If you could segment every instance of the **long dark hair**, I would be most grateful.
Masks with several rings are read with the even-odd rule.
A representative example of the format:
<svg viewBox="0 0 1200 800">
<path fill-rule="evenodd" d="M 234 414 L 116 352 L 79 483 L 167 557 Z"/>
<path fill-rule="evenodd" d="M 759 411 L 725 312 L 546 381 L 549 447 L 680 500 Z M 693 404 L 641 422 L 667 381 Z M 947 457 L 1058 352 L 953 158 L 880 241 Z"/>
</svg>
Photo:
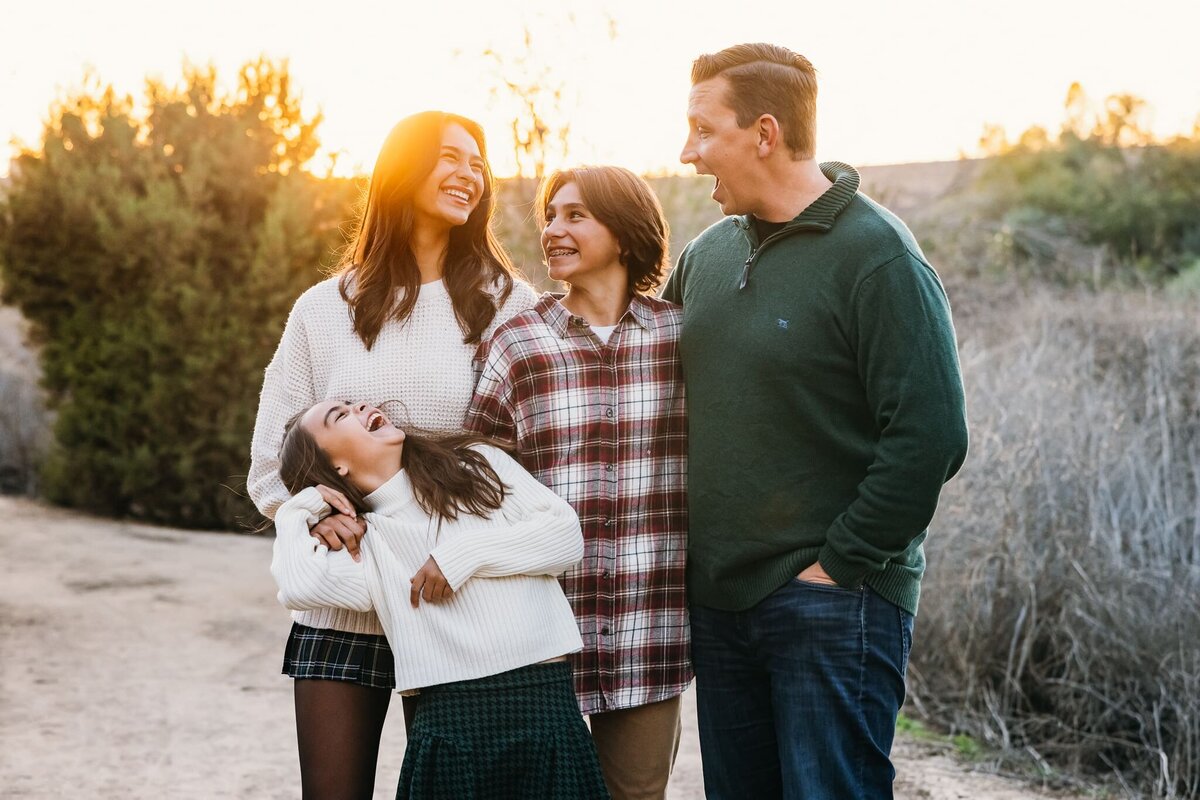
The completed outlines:
<svg viewBox="0 0 1200 800">
<path fill-rule="evenodd" d="M 497 305 L 507 299 L 512 290 L 516 270 L 492 230 L 491 222 L 495 207 L 495 182 L 487 158 L 483 129 L 472 120 L 448 112 L 426 111 L 405 118 L 391 130 L 377 159 L 355 234 L 342 254 L 339 288 L 342 297 L 351 307 L 355 331 L 370 350 L 387 320 L 405 321 L 417 301 L 421 275 L 410 245 L 415 221 L 413 194 L 437 164 L 444 130 L 450 124 L 459 124 L 474 138 L 484 159 L 483 194 L 465 224 L 451 228 L 443 279 L 467 344 L 477 344 L 495 316 Z M 498 300 L 491 293 L 499 288 Z"/>
<path fill-rule="evenodd" d="M 432 517 L 455 520 L 460 512 L 485 517 L 500 507 L 505 496 L 505 485 L 484 455 L 470 446 L 477 444 L 492 444 L 488 439 L 466 434 L 440 436 L 415 432 L 406 428 L 402 456 L 402 466 L 407 472 L 418 505 Z M 362 491 L 349 480 L 338 473 L 328 456 L 320 447 L 313 436 L 299 423 L 304 411 L 287 421 L 280 453 L 280 475 L 288 491 L 294 495 L 307 487 L 322 484 L 339 491 L 347 498 L 357 513 L 369 511 Z"/>
</svg>

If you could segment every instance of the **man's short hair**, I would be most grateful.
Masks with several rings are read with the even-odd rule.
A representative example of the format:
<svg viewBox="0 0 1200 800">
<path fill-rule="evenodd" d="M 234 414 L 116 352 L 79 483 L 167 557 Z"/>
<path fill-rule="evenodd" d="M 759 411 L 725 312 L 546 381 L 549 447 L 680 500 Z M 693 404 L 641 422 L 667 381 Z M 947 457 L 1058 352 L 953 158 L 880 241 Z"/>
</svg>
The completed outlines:
<svg viewBox="0 0 1200 800">
<path fill-rule="evenodd" d="M 815 131 L 817 86 L 815 69 L 807 58 L 784 47 L 765 43 L 751 43 L 732 46 L 713 54 L 700 55 L 693 63 L 691 81 L 693 85 L 720 76 L 729 81 L 725 102 L 736 114 L 738 126 L 746 129 L 763 114 L 770 114 L 779 121 L 785 144 L 790 148 L 794 159 L 812 158 L 815 154 Z"/>
</svg>

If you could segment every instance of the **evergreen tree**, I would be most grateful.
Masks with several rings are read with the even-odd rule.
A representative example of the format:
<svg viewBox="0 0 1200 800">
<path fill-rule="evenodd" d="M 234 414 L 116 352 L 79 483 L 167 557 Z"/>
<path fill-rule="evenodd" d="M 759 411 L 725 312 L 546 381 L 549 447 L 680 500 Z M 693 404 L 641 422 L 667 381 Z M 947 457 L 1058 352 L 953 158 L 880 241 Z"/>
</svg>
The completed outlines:
<svg viewBox="0 0 1200 800">
<path fill-rule="evenodd" d="M 43 491 L 52 501 L 93 511 L 196 527 L 227 526 L 249 519 L 252 511 L 243 491 L 258 388 L 294 297 L 322 277 L 322 262 L 330 263 L 354 192 L 351 182 L 317 178 L 302 168 L 316 152 L 320 115 L 305 117 L 285 64 L 262 59 L 243 66 L 233 93 L 219 92 L 214 69 L 189 67 L 178 87 L 148 80 L 144 108 L 93 81 L 52 108 L 40 148 L 17 157 L 0 214 L 0 265 L 4 301 L 17 306 L 31 322 L 41 353 L 46 391 L 56 415 L 53 444 L 43 470 Z"/>
</svg>

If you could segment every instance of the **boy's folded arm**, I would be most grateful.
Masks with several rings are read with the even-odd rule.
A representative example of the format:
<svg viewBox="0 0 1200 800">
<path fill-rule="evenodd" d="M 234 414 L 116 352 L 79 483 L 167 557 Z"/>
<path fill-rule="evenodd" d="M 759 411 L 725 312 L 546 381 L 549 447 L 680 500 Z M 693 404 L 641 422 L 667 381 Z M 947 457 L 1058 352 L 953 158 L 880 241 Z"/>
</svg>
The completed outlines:
<svg viewBox="0 0 1200 800">
<path fill-rule="evenodd" d="M 495 513 L 502 516 L 503 523 L 484 527 L 476 531 L 468 529 L 434 548 L 431 554 L 453 589 L 457 590 L 470 577 L 498 577 L 523 574 L 542 575 L 559 575 L 583 558 L 583 539 L 578 517 L 570 505 L 540 483 L 501 450 L 488 446 L 483 446 L 491 464 L 507 488 L 503 507 Z"/>
<path fill-rule="evenodd" d="M 285 607 L 294 610 L 308 610 L 328 608 L 344 608 L 357 611 L 367 611 L 372 609 L 363 563 L 354 561 L 347 550 L 332 551 L 309 533 L 309 527 L 331 510 L 314 487 L 309 487 L 279 506 L 275 517 L 276 537 L 273 549 L 271 572 L 279 588 L 278 599 Z"/>
</svg>

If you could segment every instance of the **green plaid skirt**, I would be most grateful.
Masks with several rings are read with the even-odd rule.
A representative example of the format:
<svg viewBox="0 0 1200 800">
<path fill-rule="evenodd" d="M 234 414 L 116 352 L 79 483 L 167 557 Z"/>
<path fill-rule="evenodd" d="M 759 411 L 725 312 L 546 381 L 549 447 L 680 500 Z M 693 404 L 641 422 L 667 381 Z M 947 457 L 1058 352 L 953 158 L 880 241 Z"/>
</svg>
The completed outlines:
<svg viewBox="0 0 1200 800">
<path fill-rule="evenodd" d="M 418 698 L 397 792 L 397 800 L 594 800 L 609 797 L 590 735 L 578 709 L 569 663 L 535 664 L 493 676 L 423 688 Z"/>
</svg>

